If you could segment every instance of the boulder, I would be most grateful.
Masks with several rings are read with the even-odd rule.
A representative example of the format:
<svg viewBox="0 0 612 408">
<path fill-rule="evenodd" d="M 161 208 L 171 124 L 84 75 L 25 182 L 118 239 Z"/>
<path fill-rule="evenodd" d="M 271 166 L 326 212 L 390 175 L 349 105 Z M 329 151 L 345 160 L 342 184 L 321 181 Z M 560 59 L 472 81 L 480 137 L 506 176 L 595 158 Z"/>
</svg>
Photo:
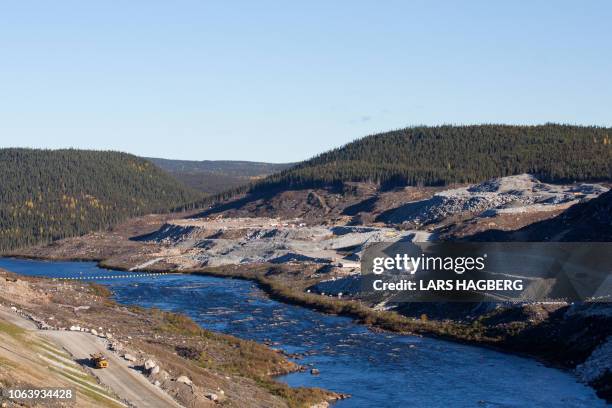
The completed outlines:
<svg viewBox="0 0 612 408">
<path fill-rule="evenodd" d="M 150 372 L 151 375 L 157 375 L 160 371 L 160 367 L 157 365 L 151 369 Z"/>
<path fill-rule="evenodd" d="M 133 362 L 137 360 L 137 358 L 130 354 L 126 353 L 123 357 L 125 360 Z"/>
<path fill-rule="evenodd" d="M 176 380 L 176 382 L 185 384 L 190 385 L 192 384 L 192 381 L 186 376 L 179 376 Z"/>
<path fill-rule="evenodd" d="M 144 368 L 149 371 L 152 369 L 157 366 L 157 364 L 154 360 L 150 359 L 147 359 L 144 364 Z"/>
<path fill-rule="evenodd" d="M 318 369 L 314 368 L 313 367 L 310 371 L 311 374 L 314 375 L 319 375 L 320 373 L 320 371 Z"/>
<path fill-rule="evenodd" d="M 218 401 L 219 398 L 217 394 L 213 393 L 208 393 L 210 394 L 206 394 L 206 398 L 207 398 L 212 401 Z"/>
<path fill-rule="evenodd" d="M 95 335 L 96 337 L 98 334 L 98 333 L 95 329 L 91 329 L 91 334 Z"/>
<path fill-rule="evenodd" d="M 72 331 L 79 331 L 81 330 L 80 326 L 76 325 L 72 325 L 74 326 L 71 326 L 69 330 Z"/>
</svg>

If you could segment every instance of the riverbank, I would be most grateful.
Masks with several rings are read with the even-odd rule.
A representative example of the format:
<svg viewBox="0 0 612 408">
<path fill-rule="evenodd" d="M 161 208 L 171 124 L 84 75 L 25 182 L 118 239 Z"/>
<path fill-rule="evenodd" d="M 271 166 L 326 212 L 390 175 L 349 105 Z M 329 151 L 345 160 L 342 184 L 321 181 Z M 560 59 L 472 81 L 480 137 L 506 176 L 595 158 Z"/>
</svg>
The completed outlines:
<svg viewBox="0 0 612 408">
<path fill-rule="evenodd" d="M 456 341 L 491 343 L 497 339 L 483 337 L 477 327 L 464 326 L 451 321 L 436 321 L 423 319 L 419 320 L 406 317 L 391 311 L 376 310 L 357 300 L 343 300 L 305 292 L 305 287 L 310 285 L 312 281 L 290 280 L 283 281 L 279 277 L 282 273 L 289 274 L 291 268 L 277 265 L 259 264 L 253 265 L 227 266 L 181 270 L 180 273 L 198 274 L 219 277 L 244 279 L 253 281 L 273 299 L 298 306 L 305 307 L 321 312 L 334 315 L 350 317 L 372 328 L 410 335 L 428 335 Z M 271 269 L 277 278 L 266 277 Z"/>
<path fill-rule="evenodd" d="M 254 281 L 273 299 L 330 314 L 349 317 L 372 328 L 398 333 L 434 337 L 518 354 L 534 358 L 546 364 L 565 370 L 572 370 L 579 366 L 584 370 L 591 356 L 612 334 L 612 315 L 606 304 L 558 305 L 524 305 L 512 307 L 501 307 L 468 323 L 446 320 L 432 320 L 423 315 L 420 319 L 405 316 L 393 311 L 376 310 L 359 300 L 345 300 L 304 292 L 314 282 L 297 278 L 290 265 L 241 265 L 193 269 L 180 272 Z M 597 375 L 584 381 L 596 390 L 600 397 L 612 403 L 612 387 L 606 379 L 610 377 L 610 370 L 604 366 Z"/>
<path fill-rule="evenodd" d="M 122 306 L 109 299 L 110 292 L 103 286 L 78 282 L 60 282 L 56 280 L 25 277 L 0 270 L 0 303 L 35 322 L 39 327 L 50 333 L 65 333 L 64 337 L 76 333 L 96 341 L 106 341 L 110 353 L 130 363 L 138 374 L 167 393 L 184 406 L 206 406 L 222 400 L 226 406 L 241 406 L 245 402 L 254 407 L 308 407 L 345 396 L 315 388 L 292 388 L 278 381 L 273 377 L 299 370 L 299 365 L 290 361 L 279 352 L 257 343 L 203 329 L 188 317 L 155 309 Z M 153 368 L 148 361 L 156 362 Z"/>
<path fill-rule="evenodd" d="M 373 331 L 347 317 L 338 317 L 272 300 L 255 284 L 246 280 L 184 274 L 165 274 L 151 277 L 141 273 L 131 275 L 123 272 L 98 269 L 93 262 L 61 262 L 0 259 L 0 266 L 30 276 L 57 278 L 95 279 L 111 292 L 113 300 L 129 309 L 132 304 L 144 309 L 183 313 L 206 329 L 254 341 L 282 350 L 301 365 L 307 367 L 307 372 L 282 376 L 279 380 L 293 387 L 318 387 L 351 394 L 351 398 L 337 403 L 338 408 L 357 408 L 407 406 L 429 406 L 433 408 L 445 408 L 450 400 L 456 407 L 469 408 L 477 404 L 529 406 L 544 408 L 550 406 L 571 406 L 577 408 L 604 407 L 603 400 L 597 398 L 593 390 L 581 384 L 570 374 L 509 353 L 500 353 L 485 347 L 477 347 L 421 336 L 393 334 L 387 331 Z M 65 281 L 58 279 L 53 282 L 83 285 L 82 281 Z"/>
<path fill-rule="evenodd" d="M 470 321 L 430 318 L 423 314 L 416 318 L 403 315 L 394 311 L 378 310 L 360 299 L 341 299 L 306 292 L 307 288 L 320 281 L 320 277 L 315 277 L 316 266 L 304 264 L 249 264 L 245 265 L 231 265 L 190 269 L 167 269 L 168 272 L 197 274 L 227 278 L 237 278 L 253 281 L 273 299 L 330 314 L 349 317 L 375 330 L 431 337 L 509 352 L 534 358 L 548 365 L 564 370 L 573 370 L 582 365 L 589 365 L 590 356 L 612 333 L 611 314 L 605 311 L 600 314 L 600 305 L 524 305 L 512 307 L 499 307 Z M 605 366 L 591 376 L 581 376 L 583 381 L 595 389 L 601 398 L 612 401 L 612 388 L 605 379 L 610 373 Z M 129 271 L 133 268 L 120 257 L 98 261 L 100 267 L 115 270 Z M 144 272 L 160 272 L 160 265 L 137 269 Z"/>
</svg>

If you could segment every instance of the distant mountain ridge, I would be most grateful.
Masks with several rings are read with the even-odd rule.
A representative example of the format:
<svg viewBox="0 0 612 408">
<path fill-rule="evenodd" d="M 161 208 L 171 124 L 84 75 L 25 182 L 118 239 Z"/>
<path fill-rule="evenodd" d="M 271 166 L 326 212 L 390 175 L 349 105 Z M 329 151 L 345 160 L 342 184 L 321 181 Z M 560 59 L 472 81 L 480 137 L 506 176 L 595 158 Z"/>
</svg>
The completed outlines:
<svg viewBox="0 0 612 408">
<path fill-rule="evenodd" d="M 148 161 L 130 154 L 110 151 L 94 151 L 69 149 L 59 150 L 48 150 L 8 148 L 0 150 L 0 173 L 2 177 L 0 192 L 0 251 L 7 250 L 85 233 L 110 226 L 131 216 L 155 212 L 164 212 L 177 208 L 182 208 L 199 199 L 202 195 L 178 182 Z"/>
<path fill-rule="evenodd" d="M 282 163 L 278 164 L 272 163 L 241 161 L 215 161 L 207 160 L 201 161 L 179 160 L 156 158 L 145 158 L 177 179 L 190 187 L 208 194 L 214 194 L 246 185 L 256 180 L 286 169 L 294 165 L 293 163 Z"/>
</svg>

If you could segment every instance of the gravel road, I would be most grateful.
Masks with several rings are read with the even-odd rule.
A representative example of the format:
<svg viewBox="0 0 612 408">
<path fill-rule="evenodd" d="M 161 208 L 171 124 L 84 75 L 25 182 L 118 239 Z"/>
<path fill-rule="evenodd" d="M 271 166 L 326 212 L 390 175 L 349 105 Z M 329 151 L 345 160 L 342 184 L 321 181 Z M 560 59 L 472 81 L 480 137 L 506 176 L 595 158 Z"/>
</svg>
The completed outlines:
<svg viewBox="0 0 612 408">
<path fill-rule="evenodd" d="M 40 331 L 40 334 L 69 351 L 77 360 L 82 361 L 89 358 L 90 354 L 101 352 L 106 356 L 109 362 L 109 368 L 96 370 L 95 373 L 102 383 L 112 389 L 116 395 L 125 400 L 136 407 L 182 407 L 160 389 L 149 383 L 145 377 L 137 371 L 129 367 L 127 362 L 112 353 L 107 351 L 105 343 L 100 339 L 88 333 L 64 331 L 49 331 Z"/>
</svg>

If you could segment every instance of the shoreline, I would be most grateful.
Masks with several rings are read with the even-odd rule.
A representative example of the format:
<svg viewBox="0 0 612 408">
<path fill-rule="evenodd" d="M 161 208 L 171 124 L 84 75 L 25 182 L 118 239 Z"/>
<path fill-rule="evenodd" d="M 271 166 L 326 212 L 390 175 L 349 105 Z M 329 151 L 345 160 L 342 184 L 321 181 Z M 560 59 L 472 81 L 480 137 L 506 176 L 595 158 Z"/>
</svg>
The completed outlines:
<svg viewBox="0 0 612 408">
<path fill-rule="evenodd" d="M 158 309 L 120 304 L 110 298 L 111 292 L 94 282 L 84 285 L 87 289 L 79 292 L 72 302 L 84 303 L 83 312 L 74 315 L 66 311 L 68 307 L 51 298 L 43 303 L 32 303 L 22 298 L 0 297 L 0 305 L 13 308 L 13 312 L 35 324 L 39 333 L 63 333 L 67 336 L 73 336 L 75 331 L 85 332 L 78 335 L 98 337 L 109 341 L 109 347 L 105 354 L 116 354 L 120 361 L 127 351 L 138 360 L 141 366 L 147 358 L 159 362 L 178 378 L 182 374 L 194 379 L 193 387 L 197 377 L 208 371 L 209 380 L 229 382 L 230 377 L 236 378 L 238 390 L 245 386 L 256 390 L 253 398 L 259 398 L 265 393 L 285 402 L 289 408 L 307 407 L 317 407 L 350 397 L 350 395 L 314 387 L 291 387 L 276 378 L 284 375 L 304 371 L 300 364 L 292 361 L 289 356 L 266 345 L 219 332 L 211 331 L 197 324 L 189 317 L 181 313 L 166 312 Z M 43 293 L 56 286 L 52 278 L 25 275 L 0 268 L 0 283 L 16 288 Z M 226 363 L 216 366 L 192 356 L 187 357 L 174 352 L 177 344 L 184 348 L 195 347 L 203 340 L 214 353 L 218 353 Z M 74 291 L 74 283 L 64 282 L 61 290 L 71 295 Z M 228 392 L 229 398 L 236 398 L 237 389 L 226 385 L 222 388 L 233 390 Z M 103 320 L 106 332 L 94 330 Z M 234 356 L 236 348 L 240 349 L 246 357 Z M 206 387 L 206 383 L 198 385 L 198 396 L 202 397 L 201 387 Z M 167 338 L 168 342 L 159 343 L 161 338 Z M 146 377 L 147 369 L 140 370 Z M 152 382 L 159 377 L 148 377 Z M 158 339 L 149 344 L 148 339 Z M 172 391 L 176 385 L 169 385 Z M 261 404 L 269 397 L 263 397 Z M 234 365 L 224 366 L 227 362 Z M 116 314 L 117 318 L 108 318 Z M 85 293 L 85 300 L 80 293 Z M 174 377 L 171 384 L 176 384 Z M 143 326 L 142 321 L 149 322 Z"/>
<path fill-rule="evenodd" d="M 378 320 L 370 321 L 367 317 L 393 316 L 392 319 L 405 319 L 407 324 L 418 324 L 423 323 L 398 314 L 394 312 L 375 310 L 356 301 L 339 300 L 299 291 L 284 292 L 272 279 L 267 279 L 257 275 L 250 276 L 246 273 L 235 273 L 223 271 L 224 268 L 231 267 L 236 265 L 208 267 L 180 270 L 173 269 L 163 270 L 169 274 L 185 274 L 207 276 L 228 279 L 238 279 L 253 282 L 271 299 L 287 304 L 305 308 L 329 315 L 351 318 L 356 324 L 362 325 L 373 331 L 389 332 L 403 335 L 427 337 L 494 350 L 498 352 L 521 356 L 527 358 L 533 359 L 550 367 L 565 371 L 572 371 L 567 367 L 553 361 L 549 361 L 533 354 L 505 349 L 491 342 L 485 342 L 442 333 L 434 330 L 423 330 L 423 326 L 412 331 L 382 324 Z M 154 268 L 141 268 L 134 270 L 123 266 L 108 264 L 105 260 L 92 258 L 48 257 L 40 257 L 29 255 L 0 254 L 0 257 L 28 260 L 58 262 L 94 262 L 98 268 L 131 273 L 145 272 L 150 273 L 160 271 Z M 331 310 L 330 302 L 349 306 L 348 308 L 342 307 L 339 312 Z M 312 301 L 304 301 L 304 297 L 312 297 Z M 350 311 L 354 308 L 360 309 L 357 313 Z"/>
<path fill-rule="evenodd" d="M 571 373 L 579 381 L 578 377 L 573 371 L 574 367 L 569 366 L 558 359 L 547 357 L 537 353 L 518 349 L 506 340 L 484 336 L 482 330 L 452 321 L 439 321 L 433 320 L 423 321 L 407 317 L 391 311 L 379 311 L 354 300 L 341 300 L 304 292 L 284 285 L 277 280 L 268 278 L 257 272 L 263 269 L 268 269 L 273 265 L 263 264 L 255 265 L 229 265 L 178 270 L 174 269 L 164 269 L 165 273 L 211 276 L 221 278 L 239 279 L 254 282 L 269 298 L 283 303 L 302 307 L 322 313 L 350 318 L 357 324 L 363 325 L 374 331 L 378 330 L 405 335 L 422 336 L 452 342 L 490 349 L 499 352 L 532 359 L 549 367 Z M 110 263 L 105 260 L 91 258 L 43 257 L 7 254 L 0 256 L 41 261 L 94 262 L 100 269 L 115 270 L 131 273 L 142 272 L 159 272 L 159 269 L 146 267 L 133 270 L 125 266 Z M 586 384 L 597 391 L 599 397 L 608 402 L 612 402 L 612 397 L 604 384 L 596 382 Z"/>
</svg>

